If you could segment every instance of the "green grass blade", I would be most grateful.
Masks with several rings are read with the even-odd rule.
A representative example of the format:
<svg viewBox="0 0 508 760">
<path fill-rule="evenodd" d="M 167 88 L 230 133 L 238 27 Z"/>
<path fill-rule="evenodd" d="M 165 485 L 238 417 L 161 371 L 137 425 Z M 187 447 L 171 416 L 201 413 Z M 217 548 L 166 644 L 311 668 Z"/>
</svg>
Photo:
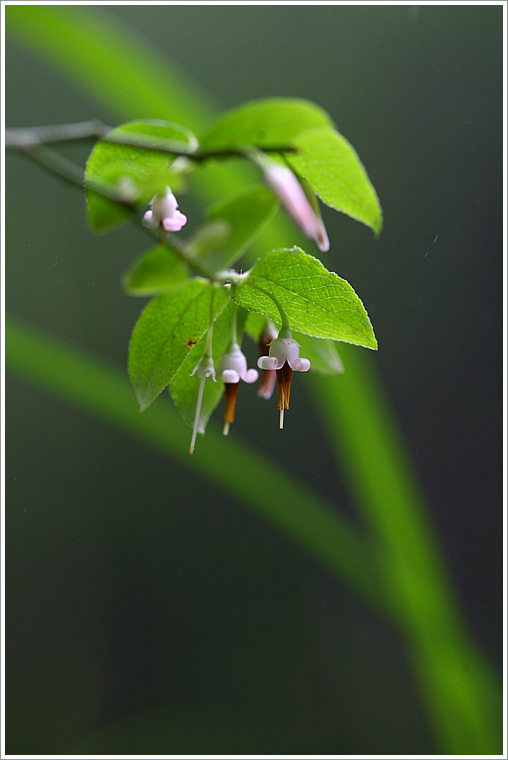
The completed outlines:
<svg viewBox="0 0 508 760">
<path fill-rule="evenodd" d="M 314 395 L 346 480 L 365 521 L 382 548 L 381 560 L 388 589 L 400 614 L 400 623 L 411 653 L 413 665 L 442 742 L 454 754 L 475 754 L 502 752 L 501 689 L 489 666 L 468 636 L 449 582 L 437 539 L 430 525 L 423 500 L 404 446 L 387 405 L 382 396 L 368 356 L 345 345 L 341 350 L 346 371 L 338 378 L 313 377 Z"/>
<path fill-rule="evenodd" d="M 85 88 L 112 112 L 127 118 L 144 116 L 154 119 L 167 119 L 183 124 L 194 131 L 202 129 L 214 116 L 216 109 L 208 108 L 205 94 L 199 92 L 182 71 L 121 21 L 110 16 L 104 7 L 85 7 L 73 5 L 54 6 L 50 5 L 7 6 L 5 16 L 8 33 L 28 45 Z"/>
<path fill-rule="evenodd" d="M 156 406 L 140 413 L 131 387 L 124 372 L 71 346 L 9 319 L 6 325 L 6 369 L 42 387 L 53 394 L 118 427 L 135 438 L 170 456 L 191 473 L 198 473 L 244 502 L 280 528 L 318 560 L 362 594 L 374 605 L 388 611 L 378 587 L 377 578 L 368 547 L 333 505 L 326 503 L 295 479 L 235 437 L 234 444 L 211 427 L 199 442 L 199 450 L 192 458 L 188 454 L 189 430 L 172 404 L 160 398 Z M 253 488 L 253 472 L 256 482 L 264 483 L 261 489 Z M 277 498 L 267 498 L 267 492 L 277 494 Z"/>
</svg>

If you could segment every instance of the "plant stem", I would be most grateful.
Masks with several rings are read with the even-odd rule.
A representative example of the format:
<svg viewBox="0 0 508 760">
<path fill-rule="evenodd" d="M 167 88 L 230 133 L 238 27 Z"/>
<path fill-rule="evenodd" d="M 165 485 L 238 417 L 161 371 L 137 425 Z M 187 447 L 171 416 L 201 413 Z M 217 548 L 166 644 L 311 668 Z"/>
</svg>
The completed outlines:
<svg viewBox="0 0 508 760">
<path fill-rule="evenodd" d="M 276 307 L 279 312 L 281 319 L 281 330 L 290 330 L 289 321 L 285 312 L 282 306 L 276 297 L 271 294 L 270 292 L 251 282 L 250 285 L 253 288 L 261 292 L 270 299 L 272 300 Z"/>
<path fill-rule="evenodd" d="M 164 139 L 140 133 L 132 132 L 121 134 L 110 134 L 114 129 L 97 120 L 91 120 L 82 122 L 34 127 L 11 128 L 5 130 L 5 147 L 10 150 L 16 150 L 25 151 L 44 144 L 53 144 L 65 142 L 98 139 L 110 143 L 139 147 L 149 150 L 171 154 L 177 156 L 187 157 L 198 164 L 214 158 L 249 158 L 253 149 L 250 146 L 203 150 L 193 147 L 179 141 Z M 294 147 L 287 145 L 275 145 L 263 147 L 264 153 L 284 153 L 297 152 Z"/>
<path fill-rule="evenodd" d="M 130 214 L 131 221 L 148 234 L 173 251 L 199 275 L 211 281 L 223 283 L 229 282 L 234 274 L 233 272 L 224 271 L 215 274 L 208 271 L 188 250 L 187 246 L 173 234 L 166 234 L 166 239 L 162 238 L 157 230 L 147 227 L 143 224 L 135 203 L 120 192 L 116 186 L 85 179 L 84 174 L 81 168 L 58 153 L 45 145 L 29 144 L 19 150 L 22 154 L 40 165 L 72 186 L 90 190 L 108 199 L 121 204 Z"/>
</svg>

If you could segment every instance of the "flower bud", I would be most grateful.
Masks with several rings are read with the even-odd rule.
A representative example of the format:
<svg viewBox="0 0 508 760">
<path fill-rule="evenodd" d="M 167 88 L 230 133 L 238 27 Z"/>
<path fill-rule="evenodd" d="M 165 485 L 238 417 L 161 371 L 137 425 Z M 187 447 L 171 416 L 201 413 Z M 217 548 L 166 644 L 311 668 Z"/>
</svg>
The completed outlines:
<svg viewBox="0 0 508 760">
<path fill-rule="evenodd" d="M 167 232 L 176 232 L 180 231 L 187 221 L 187 217 L 178 210 L 178 203 L 170 188 L 166 186 L 166 191 L 164 195 L 157 195 L 150 201 L 151 209 L 144 214 L 143 223 L 146 227 L 156 228 L 160 226 Z"/>
<path fill-rule="evenodd" d="M 266 182 L 272 188 L 279 198 L 287 211 L 306 236 L 315 240 L 320 251 L 325 252 L 329 250 L 329 241 L 323 221 L 310 202 L 295 174 L 286 166 L 273 162 L 267 163 L 263 161 L 263 166 Z"/>
</svg>

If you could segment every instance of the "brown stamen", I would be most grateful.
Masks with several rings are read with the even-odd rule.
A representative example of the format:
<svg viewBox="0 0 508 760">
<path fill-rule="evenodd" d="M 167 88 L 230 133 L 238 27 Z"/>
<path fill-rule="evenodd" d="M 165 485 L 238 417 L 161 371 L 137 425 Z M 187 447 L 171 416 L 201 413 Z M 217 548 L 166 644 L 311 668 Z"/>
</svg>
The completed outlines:
<svg viewBox="0 0 508 760">
<path fill-rule="evenodd" d="M 286 360 L 282 368 L 276 370 L 278 389 L 278 410 L 289 409 L 289 403 L 290 391 L 292 376 L 292 370 Z"/>
<path fill-rule="evenodd" d="M 236 401 L 238 390 L 239 382 L 237 383 L 225 383 L 226 410 L 224 418 L 225 422 L 229 424 L 228 425 L 234 422 L 234 418 Z"/>
</svg>

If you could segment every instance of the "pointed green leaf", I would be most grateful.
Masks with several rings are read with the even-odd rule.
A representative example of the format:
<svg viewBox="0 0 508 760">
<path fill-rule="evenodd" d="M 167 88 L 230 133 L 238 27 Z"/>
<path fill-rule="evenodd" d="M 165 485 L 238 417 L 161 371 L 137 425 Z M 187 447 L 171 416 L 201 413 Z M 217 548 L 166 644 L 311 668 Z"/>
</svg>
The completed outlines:
<svg viewBox="0 0 508 760">
<path fill-rule="evenodd" d="M 169 390 L 175 404 L 188 424 L 193 427 L 196 409 L 199 385 L 200 381 L 197 375 L 190 375 L 202 355 L 206 336 L 204 336 L 190 352 L 175 375 L 169 386 Z M 213 350 L 214 362 L 217 370 L 219 358 L 226 352 L 231 340 L 233 321 L 236 309 L 237 313 L 237 326 L 238 336 L 241 336 L 247 314 L 244 310 L 238 309 L 231 301 L 217 319 L 214 325 L 213 338 Z M 224 386 L 217 372 L 216 383 L 210 379 L 205 382 L 198 432 L 204 434 L 209 418 L 219 403 L 224 391 Z"/>
<path fill-rule="evenodd" d="M 286 159 L 295 172 L 305 178 L 314 192 L 328 205 L 371 227 L 378 237 L 382 226 L 382 212 L 376 192 L 355 150 L 345 138 L 330 127 L 320 127 L 303 132 L 295 138 L 294 143 L 299 152 L 285 154 Z"/>
<path fill-rule="evenodd" d="M 214 122 L 201 141 L 201 148 L 205 150 L 251 146 L 263 148 L 292 145 L 296 136 L 301 132 L 317 127 L 333 126 L 332 120 L 324 110 L 310 101 L 292 98 L 270 98 L 251 102 L 226 112 Z"/>
<path fill-rule="evenodd" d="M 291 328 L 307 335 L 347 342 L 375 349 L 377 345 L 370 321 L 363 305 L 351 286 L 336 274 L 327 270 L 320 261 L 296 247 L 292 249 L 282 249 L 270 252 L 258 260 L 244 281 L 233 287 L 233 297 L 242 307 L 262 314 L 275 322 L 280 323 L 280 314 L 271 296 L 279 302 L 288 317 Z"/>
<path fill-rule="evenodd" d="M 187 282 L 169 295 L 161 295 L 150 302 L 141 314 L 134 329 L 129 346 L 129 375 L 142 411 L 147 408 L 171 380 L 192 348 L 204 334 L 209 324 L 211 301 L 213 297 L 213 312 L 216 317 L 225 306 L 229 297 L 225 287 L 218 290 L 208 282 L 197 278 Z"/>
<path fill-rule="evenodd" d="M 122 283 L 125 290 L 130 295 L 143 297 L 167 293 L 182 285 L 189 276 L 188 270 L 176 251 L 167 246 L 161 244 L 145 252 L 134 261 L 122 277 Z"/>
<path fill-rule="evenodd" d="M 134 194 L 135 199 L 147 203 L 153 195 L 168 185 L 175 191 L 181 181 L 179 175 L 171 169 L 175 154 L 149 149 L 135 145 L 126 145 L 103 141 L 99 141 L 92 150 L 87 163 L 84 182 L 104 184 L 113 190 L 126 185 Z M 113 137 L 124 137 L 134 141 L 142 141 L 168 147 L 179 145 L 185 149 L 195 149 L 198 140 L 185 128 L 168 122 L 154 121 L 134 121 L 117 127 L 108 134 Z M 105 231 L 122 223 L 128 216 L 128 211 L 119 203 L 104 197 L 87 188 L 88 217 L 90 225 L 97 232 Z"/>
</svg>

